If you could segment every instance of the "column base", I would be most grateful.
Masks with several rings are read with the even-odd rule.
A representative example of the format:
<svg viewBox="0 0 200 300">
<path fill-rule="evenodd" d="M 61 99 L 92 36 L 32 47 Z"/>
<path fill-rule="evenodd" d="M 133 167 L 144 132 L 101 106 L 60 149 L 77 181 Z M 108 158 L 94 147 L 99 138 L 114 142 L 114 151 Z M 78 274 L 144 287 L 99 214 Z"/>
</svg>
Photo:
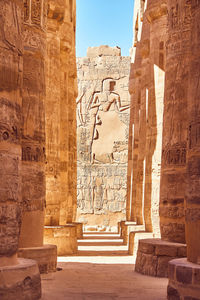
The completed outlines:
<svg viewBox="0 0 200 300">
<path fill-rule="evenodd" d="M 67 223 L 67 225 L 75 225 L 77 229 L 77 239 L 82 239 L 83 237 L 83 223 L 77 222 L 73 222 L 71 223 Z"/>
<path fill-rule="evenodd" d="M 150 239 L 154 237 L 154 235 L 153 233 L 144 231 L 145 232 L 139 231 L 132 231 L 129 233 L 128 246 L 128 253 L 129 255 L 133 255 L 134 259 L 134 264 L 136 259 L 137 254 L 139 241 L 142 239 Z"/>
<path fill-rule="evenodd" d="M 44 229 L 44 243 L 47 244 L 55 244 L 57 247 L 57 255 L 60 256 L 64 256 L 73 255 L 77 254 L 78 250 L 77 235 L 77 229 L 76 225 L 62 225 L 58 226 L 45 226 Z"/>
<path fill-rule="evenodd" d="M 136 260 L 135 271 L 142 274 L 157 277 L 163 277 L 168 278 L 168 262 L 175 258 L 181 258 L 186 257 L 186 245 L 182 244 L 164 241 L 160 239 L 145 239 L 139 241 L 137 256 Z"/>
<path fill-rule="evenodd" d="M 18 257 L 22 258 L 31 259 L 37 261 L 40 273 L 42 274 L 45 273 L 56 272 L 57 262 L 57 249 L 56 245 L 44 245 L 41 247 L 23 248 L 19 248 L 18 251 Z"/>
<path fill-rule="evenodd" d="M 122 221 L 121 224 L 121 235 L 120 235 L 123 240 L 123 241 L 126 246 L 129 242 L 129 236 L 130 232 L 136 232 L 145 231 L 145 226 L 143 225 L 136 225 L 136 222 L 126 221 Z"/>
<path fill-rule="evenodd" d="M 168 296 L 167 300 L 200 300 L 200 265 L 195 264 L 188 261 L 187 262 L 187 258 L 184 258 L 180 259 L 175 259 L 170 261 L 169 264 L 169 280 L 167 292 Z"/>
<path fill-rule="evenodd" d="M 36 300 L 41 298 L 41 282 L 40 275 L 37 263 L 34 261 L 20 258 L 17 265 L 10 266 L 4 267 L 0 267 L 0 300 L 16 300 L 18 299 L 23 300 Z"/>
</svg>

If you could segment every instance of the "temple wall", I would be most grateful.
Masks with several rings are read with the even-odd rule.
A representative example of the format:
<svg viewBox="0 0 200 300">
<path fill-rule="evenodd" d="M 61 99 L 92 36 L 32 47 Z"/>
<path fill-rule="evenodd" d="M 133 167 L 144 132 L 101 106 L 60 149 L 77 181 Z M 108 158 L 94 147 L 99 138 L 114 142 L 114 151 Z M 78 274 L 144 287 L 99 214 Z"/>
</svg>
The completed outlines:
<svg viewBox="0 0 200 300">
<path fill-rule="evenodd" d="M 121 57 L 121 50 L 117 47 L 113 48 L 106 46 L 99 46 L 101 47 L 88 48 L 87 57 L 77 59 L 78 79 L 78 83 L 79 95 L 77 99 L 77 133 L 78 177 L 77 196 L 78 205 L 77 220 L 81 221 L 87 226 L 96 226 L 104 230 L 109 227 L 116 226 L 118 221 L 125 219 L 126 207 L 126 183 L 128 151 L 128 138 L 129 106 L 130 102 L 128 90 L 128 82 L 130 62 L 130 57 Z"/>
</svg>

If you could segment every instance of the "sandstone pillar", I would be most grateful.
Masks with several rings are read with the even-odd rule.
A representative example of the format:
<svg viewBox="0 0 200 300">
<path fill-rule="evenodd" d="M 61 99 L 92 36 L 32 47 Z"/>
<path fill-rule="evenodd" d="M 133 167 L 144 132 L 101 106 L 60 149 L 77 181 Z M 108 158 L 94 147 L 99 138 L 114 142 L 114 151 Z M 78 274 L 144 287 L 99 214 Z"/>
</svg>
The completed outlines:
<svg viewBox="0 0 200 300">
<path fill-rule="evenodd" d="M 1 32 L 0 39 L 0 173 L 1 177 L 0 186 L 0 192 L 1 196 L 0 201 L 0 299 L 4 300 L 25 299 L 39 299 L 41 294 L 40 277 L 37 264 L 31 260 L 17 259 L 17 253 L 21 220 L 21 211 L 20 207 L 21 197 L 21 132 L 22 110 L 22 99 L 21 95 L 22 89 L 23 55 L 22 30 L 22 18 L 23 8 L 20 0 L 0 0 L 0 28 Z"/>
<path fill-rule="evenodd" d="M 169 15 L 168 36 L 167 45 L 166 68 L 165 97 L 164 107 L 162 164 L 161 177 L 160 215 L 161 231 L 161 235 L 164 240 L 175 242 L 185 243 L 185 220 L 184 216 L 186 183 L 186 154 L 187 132 L 187 106 L 188 102 L 187 95 L 187 91 L 189 75 L 189 61 L 190 39 L 190 24 L 189 20 L 190 16 L 188 10 L 190 5 L 188 1 L 176 1 L 176 6 L 173 1 L 167 1 Z"/>
<path fill-rule="evenodd" d="M 69 255 L 77 252 L 77 237 L 82 238 L 82 224 L 73 223 L 76 218 L 76 119 L 76 104 L 75 100 L 77 91 L 76 82 L 75 38 L 75 18 L 76 14 L 75 9 L 75 1 L 63 0 L 59 2 L 51 0 L 49 6 L 47 24 L 47 57 L 46 62 L 47 66 L 46 81 L 46 101 L 45 103 L 46 111 L 45 123 L 46 129 L 46 196 L 45 237 L 45 242 L 55 243 L 58 248 L 58 255 Z"/>
<path fill-rule="evenodd" d="M 187 95 L 188 99 L 188 124 L 187 159 L 186 194 L 186 215 L 185 217 L 186 225 L 187 259 L 182 259 L 172 260 L 169 264 L 169 270 L 168 299 L 200 299 L 200 282 L 199 278 L 200 270 L 200 201 L 199 197 L 200 191 L 200 175 L 199 171 L 200 157 L 199 150 L 200 142 L 200 108 L 199 104 L 200 92 L 199 82 L 200 78 L 200 31 L 199 27 L 200 11 L 200 1 L 180 1 L 178 4 L 180 9 L 184 9 L 184 21 L 188 28 L 187 34 L 188 40 L 187 46 L 190 47 L 190 53 L 188 53 L 189 68 L 188 73 L 188 91 Z M 180 17 L 177 21 L 180 22 Z"/>
<path fill-rule="evenodd" d="M 77 210 L 76 202 L 77 196 L 76 187 L 77 183 L 76 156 L 76 99 L 77 95 L 76 68 L 75 43 L 76 17 L 76 10 L 75 1 L 67 0 L 69 1 L 65 1 L 65 14 L 60 33 L 60 74 L 61 78 L 60 97 L 60 225 L 73 222 L 76 220 L 76 208 Z"/>
<path fill-rule="evenodd" d="M 199 199 L 200 191 L 200 171 L 199 173 L 200 157 L 199 149 L 200 143 L 200 106 L 199 102 L 200 96 L 200 88 L 198 84 L 200 79 L 200 37 L 199 35 L 200 31 L 199 27 L 200 9 L 200 1 L 192 1 L 191 14 L 192 18 L 191 23 L 191 48 L 189 76 L 188 101 L 188 135 L 187 168 L 187 177 L 186 200 L 186 230 L 187 252 L 188 261 L 195 263 L 200 264 L 200 197 Z"/>
<path fill-rule="evenodd" d="M 19 253 L 20 256 L 27 257 L 26 251 L 30 252 L 29 248 L 33 248 L 38 254 L 38 261 L 41 273 L 51 271 L 52 267 L 54 271 L 56 267 L 56 251 L 55 246 L 43 246 L 44 217 L 45 199 L 45 112 L 44 108 L 45 92 L 45 68 L 46 38 L 45 29 L 46 23 L 47 1 L 38 0 L 24 1 L 24 30 L 23 34 L 24 50 L 23 82 L 22 105 L 23 120 L 22 133 L 22 223 L 20 235 L 19 245 L 21 249 Z M 48 247 L 52 260 L 49 265 L 49 255 L 46 255 L 47 262 L 42 261 L 42 249 L 46 252 Z M 36 258 L 34 253 L 34 258 Z"/>
<path fill-rule="evenodd" d="M 144 198 L 146 170 L 146 141 L 147 125 L 146 121 L 148 112 L 148 93 L 150 82 L 150 76 L 147 76 L 150 72 L 149 56 L 150 52 L 150 33 L 148 21 L 144 12 L 144 1 L 137 0 L 134 4 L 134 41 L 132 50 L 130 78 L 129 83 L 129 91 L 131 95 L 131 110 L 129 130 L 129 150 L 127 196 L 127 222 L 121 224 L 122 230 L 122 236 L 125 243 L 129 242 L 129 252 L 136 254 L 138 241 L 137 234 L 140 238 L 144 238 L 144 235 L 140 233 L 145 231 L 144 213 Z M 129 236 L 132 238 L 130 242 Z"/>
<path fill-rule="evenodd" d="M 159 201 L 160 199 L 160 177 L 161 167 L 162 145 L 163 117 L 164 98 L 165 74 L 166 50 L 165 52 L 167 33 L 167 12 L 166 1 L 155 0 L 147 2 L 147 9 L 146 14 L 150 29 L 150 40 L 145 42 L 147 50 L 149 46 L 150 68 L 150 83 L 148 88 L 146 91 L 146 105 L 147 109 L 146 116 L 146 167 L 145 178 L 144 201 L 144 210 L 145 230 L 148 232 L 153 232 L 155 237 L 160 237 Z"/>
</svg>

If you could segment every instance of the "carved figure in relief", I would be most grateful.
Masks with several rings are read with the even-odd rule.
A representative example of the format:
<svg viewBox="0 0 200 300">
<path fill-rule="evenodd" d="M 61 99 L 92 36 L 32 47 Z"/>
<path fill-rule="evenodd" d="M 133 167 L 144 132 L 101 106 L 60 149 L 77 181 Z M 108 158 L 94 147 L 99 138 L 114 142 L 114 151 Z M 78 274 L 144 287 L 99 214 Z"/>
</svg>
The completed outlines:
<svg viewBox="0 0 200 300">
<path fill-rule="evenodd" d="M 76 101 L 77 109 L 77 115 L 80 126 L 84 126 L 85 124 L 85 122 L 83 114 L 82 105 L 83 97 L 85 96 L 86 90 L 84 89 L 79 98 L 78 97 Z"/>
<path fill-rule="evenodd" d="M 120 95 L 119 94 L 115 92 L 115 89 L 116 81 L 110 78 L 108 79 L 103 80 L 102 85 L 102 91 L 100 92 L 94 92 L 91 97 L 89 103 L 88 107 L 88 111 L 90 112 L 91 127 L 90 136 L 90 145 L 91 161 L 93 162 L 95 159 L 95 153 L 92 153 L 92 149 L 93 141 L 98 139 L 99 137 L 99 133 L 97 127 L 102 125 L 102 121 L 100 116 L 100 112 L 102 114 L 107 112 L 112 109 L 111 108 L 117 113 L 119 113 L 129 109 L 130 105 L 126 105 L 122 106 L 121 103 Z M 110 153 L 109 156 L 111 163 L 113 162 L 113 153 Z"/>
</svg>

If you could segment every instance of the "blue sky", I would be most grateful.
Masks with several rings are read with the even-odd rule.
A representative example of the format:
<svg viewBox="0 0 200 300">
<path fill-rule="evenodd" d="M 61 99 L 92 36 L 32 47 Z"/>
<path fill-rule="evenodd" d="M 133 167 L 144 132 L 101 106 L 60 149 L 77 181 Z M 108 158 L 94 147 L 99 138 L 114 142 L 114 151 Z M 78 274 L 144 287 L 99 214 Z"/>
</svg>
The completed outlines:
<svg viewBox="0 0 200 300">
<path fill-rule="evenodd" d="M 134 0 L 77 0 L 77 21 L 76 44 L 77 57 L 81 57 L 86 56 L 87 48 L 101 45 L 118 46 L 122 49 L 122 56 L 129 56 L 129 50 L 132 44 L 133 28 L 133 12 Z"/>
</svg>

